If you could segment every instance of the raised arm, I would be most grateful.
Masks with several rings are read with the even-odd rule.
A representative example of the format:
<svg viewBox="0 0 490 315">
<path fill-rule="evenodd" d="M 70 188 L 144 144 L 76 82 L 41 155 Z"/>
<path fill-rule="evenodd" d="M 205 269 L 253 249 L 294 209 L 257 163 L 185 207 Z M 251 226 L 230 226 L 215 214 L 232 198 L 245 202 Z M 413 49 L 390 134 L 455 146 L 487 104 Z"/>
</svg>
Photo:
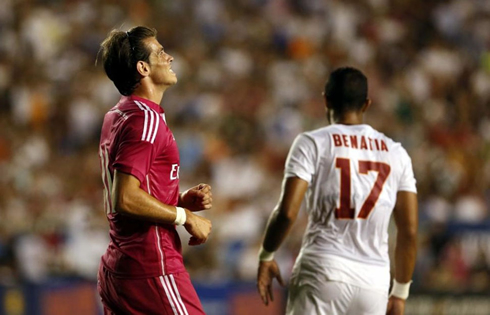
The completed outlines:
<svg viewBox="0 0 490 315">
<path fill-rule="evenodd" d="M 395 254 L 395 279 L 388 306 L 387 314 L 392 315 L 404 315 L 405 301 L 408 296 L 408 292 L 414 269 L 416 259 L 417 245 L 418 211 L 417 195 L 413 192 L 401 191 L 397 195 L 397 202 L 394 211 L 394 217 L 397 228 L 397 232 Z"/>
<path fill-rule="evenodd" d="M 112 199 L 115 211 L 121 214 L 147 221 L 169 224 L 183 224 L 186 229 L 192 236 L 190 241 L 190 245 L 195 245 L 203 243 L 206 241 L 211 230 L 211 222 L 207 219 L 196 215 L 187 209 L 182 208 L 180 209 L 174 206 L 164 204 L 140 188 L 140 182 L 136 177 L 116 170 L 114 173 L 114 183 L 112 193 Z"/>
<path fill-rule="evenodd" d="M 281 196 L 277 205 L 270 217 L 266 228 L 265 235 L 259 258 L 259 266 L 257 280 L 257 287 L 264 304 L 268 305 L 269 301 L 273 301 L 272 284 L 273 279 L 276 277 L 280 284 L 284 285 L 277 263 L 273 258 L 273 254 L 278 248 L 288 234 L 295 221 L 303 199 L 308 186 L 307 182 L 297 177 L 290 177 L 285 180 L 282 191 Z"/>
</svg>

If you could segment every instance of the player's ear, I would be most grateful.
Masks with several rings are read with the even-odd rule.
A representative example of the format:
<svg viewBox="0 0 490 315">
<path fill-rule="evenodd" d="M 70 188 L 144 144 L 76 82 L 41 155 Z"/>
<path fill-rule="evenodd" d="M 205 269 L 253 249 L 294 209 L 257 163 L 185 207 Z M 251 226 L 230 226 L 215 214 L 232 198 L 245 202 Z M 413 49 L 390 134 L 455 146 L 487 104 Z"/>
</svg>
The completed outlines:
<svg viewBox="0 0 490 315">
<path fill-rule="evenodd" d="M 371 105 L 372 101 L 370 99 L 366 99 L 366 100 L 361 109 L 361 112 L 364 113 Z"/>
<path fill-rule="evenodd" d="M 146 77 L 148 76 L 150 72 L 150 68 L 148 63 L 140 60 L 140 61 L 137 62 L 136 67 L 138 72 L 142 77 Z"/>
</svg>

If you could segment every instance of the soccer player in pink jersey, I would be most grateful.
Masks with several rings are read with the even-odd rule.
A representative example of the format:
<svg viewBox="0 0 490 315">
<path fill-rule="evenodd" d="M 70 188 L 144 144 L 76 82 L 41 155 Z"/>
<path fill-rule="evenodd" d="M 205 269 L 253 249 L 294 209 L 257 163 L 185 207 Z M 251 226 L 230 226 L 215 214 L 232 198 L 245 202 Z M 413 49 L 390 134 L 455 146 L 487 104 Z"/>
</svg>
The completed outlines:
<svg viewBox="0 0 490 315">
<path fill-rule="evenodd" d="M 177 82 L 176 74 L 171 69 L 173 57 L 166 53 L 156 37 L 156 30 L 139 26 L 126 32 L 113 30 L 101 45 L 101 56 L 105 71 L 122 95 L 120 101 L 105 115 L 102 128 L 99 151 L 104 189 L 105 208 L 110 226 L 110 242 L 106 252 L 102 257 L 98 277 L 98 290 L 104 306 L 104 314 L 178 314 L 183 315 L 204 314 L 202 306 L 183 263 L 180 240 L 175 225 L 183 225 L 191 236 L 189 245 L 198 245 L 206 242 L 211 230 L 211 222 L 207 219 L 194 214 L 193 212 L 212 208 L 211 186 L 200 184 L 182 193 L 179 192 L 179 151 L 173 135 L 166 122 L 163 108 L 159 105 L 166 89 Z"/>
<path fill-rule="evenodd" d="M 294 266 L 290 282 L 286 315 L 314 314 L 319 315 L 403 315 L 416 258 L 416 239 L 418 220 L 417 191 L 410 157 L 401 145 L 363 122 L 364 112 L 372 105 L 367 96 L 368 88 L 366 77 L 357 69 L 347 67 L 338 69 L 331 74 L 324 91 L 327 111 L 331 125 L 300 134 L 293 143 L 286 162 L 284 180 L 280 199 L 268 222 L 262 247 L 260 251 L 257 284 L 260 295 L 266 305 L 272 300 L 272 281 L 275 277 L 282 284 L 279 268 L 274 258 L 274 253 L 283 241 L 295 220 L 302 201 L 306 197 L 306 210 L 308 214 L 308 222 L 301 249 Z M 390 263 L 388 253 L 388 225 L 392 212 L 397 227 L 393 289 L 388 295 L 390 279 Z"/>
</svg>

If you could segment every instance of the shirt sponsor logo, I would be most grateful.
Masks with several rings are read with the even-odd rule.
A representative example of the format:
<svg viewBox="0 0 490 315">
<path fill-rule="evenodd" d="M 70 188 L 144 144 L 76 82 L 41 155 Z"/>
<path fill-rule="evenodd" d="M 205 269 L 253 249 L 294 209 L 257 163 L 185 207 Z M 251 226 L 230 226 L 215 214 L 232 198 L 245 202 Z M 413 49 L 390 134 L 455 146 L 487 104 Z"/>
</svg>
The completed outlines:
<svg viewBox="0 0 490 315">
<path fill-rule="evenodd" d="M 170 179 L 173 180 L 178 179 L 179 177 L 180 166 L 177 164 L 172 164 L 172 168 L 170 174 Z"/>
</svg>

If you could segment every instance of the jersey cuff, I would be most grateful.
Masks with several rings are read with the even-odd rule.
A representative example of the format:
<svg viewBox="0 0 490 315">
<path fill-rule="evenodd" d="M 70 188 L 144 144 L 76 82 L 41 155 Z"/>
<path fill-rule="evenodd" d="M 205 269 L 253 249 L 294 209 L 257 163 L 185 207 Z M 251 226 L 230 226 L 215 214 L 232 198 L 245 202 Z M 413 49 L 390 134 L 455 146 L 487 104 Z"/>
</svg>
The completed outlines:
<svg viewBox="0 0 490 315">
<path fill-rule="evenodd" d="M 133 176 L 137 178 L 140 182 L 140 184 L 144 182 L 145 177 L 146 176 L 137 169 L 132 167 L 121 165 L 116 164 L 115 166 L 114 164 L 114 169 L 119 171 Z"/>
<path fill-rule="evenodd" d="M 285 174 L 285 178 L 296 177 L 297 177 L 305 181 L 309 184 L 311 180 L 311 175 L 310 175 L 305 172 L 298 172 L 286 171 Z"/>
<path fill-rule="evenodd" d="M 417 190 L 418 189 L 414 188 L 402 187 L 404 188 L 400 188 L 399 187 L 398 192 L 402 191 L 411 192 L 417 194 Z"/>
</svg>

